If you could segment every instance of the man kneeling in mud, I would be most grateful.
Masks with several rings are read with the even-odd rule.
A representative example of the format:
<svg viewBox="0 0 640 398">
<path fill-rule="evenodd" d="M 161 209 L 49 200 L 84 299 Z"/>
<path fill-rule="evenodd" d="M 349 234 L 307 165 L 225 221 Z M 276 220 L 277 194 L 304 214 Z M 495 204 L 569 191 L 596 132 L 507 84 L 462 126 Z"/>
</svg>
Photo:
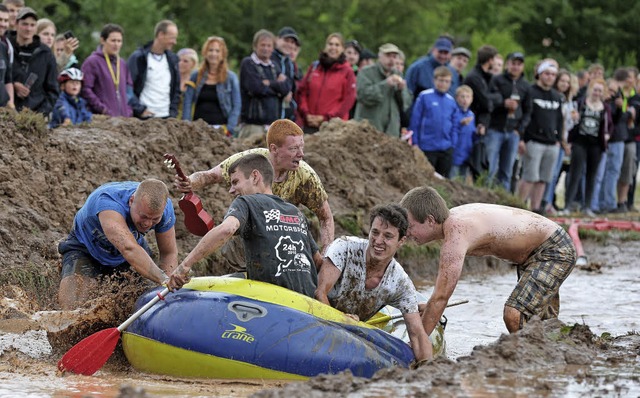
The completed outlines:
<svg viewBox="0 0 640 398">
<path fill-rule="evenodd" d="M 513 333 L 522 328 L 525 322 L 536 314 L 543 319 L 557 318 L 559 310 L 559 288 L 574 267 L 576 260 L 576 251 L 569 235 L 554 222 L 544 217 L 525 210 L 498 205 L 478 203 L 462 205 L 449 210 L 443 198 L 432 187 L 419 187 L 411 190 L 405 195 L 400 204 L 407 209 L 409 223 L 408 236 L 420 244 L 442 239 L 438 273 L 434 290 L 428 301 L 422 319 L 426 332 L 430 334 L 439 320 L 459 280 L 466 255 L 477 256 L 493 256 L 517 264 L 518 282 L 515 289 L 505 303 L 503 319 L 509 332 Z"/>
<path fill-rule="evenodd" d="M 411 280 L 401 266 L 394 258 L 396 251 L 405 243 L 408 224 L 406 211 L 397 205 L 376 206 L 370 214 L 370 231 L 368 240 L 352 236 L 338 238 L 328 248 L 318 276 L 318 286 L 315 295 L 318 300 L 351 315 L 356 319 L 367 320 L 385 305 L 390 305 L 400 310 L 404 317 L 413 352 L 417 362 L 432 358 L 432 347 L 428 337 L 420 321 L 416 290 Z"/>
<path fill-rule="evenodd" d="M 73 227 L 67 238 L 59 244 L 58 249 L 62 257 L 62 278 L 59 289 L 58 298 L 62 310 L 74 309 L 84 303 L 97 285 L 100 278 L 111 275 L 117 276 L 132 269 L 142 276 L 156 283 L 161 284 L 168 281 L 167 273 L 171 273 L 177 265 L 177 246 L 175 236 L 175 214 L 166 184 L 156 179 L 146 179 L 140 183 L 136 182 L 116 182 L 104 184 L 91 193 L 83 206 L 77 213 L 74 219 Z M 153 228 L 160 257 L 157 265 L 151 257 L 152 252 L 144 236 Z"/>
</svg>

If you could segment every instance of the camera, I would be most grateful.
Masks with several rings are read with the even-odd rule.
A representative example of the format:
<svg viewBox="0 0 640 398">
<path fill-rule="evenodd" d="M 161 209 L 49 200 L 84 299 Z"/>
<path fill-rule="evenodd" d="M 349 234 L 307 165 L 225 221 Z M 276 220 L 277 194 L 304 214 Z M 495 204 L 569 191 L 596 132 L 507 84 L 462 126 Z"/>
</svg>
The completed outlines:
<svg viewBox="0 0 640 398">
<path fill-rule="evenodd" d="M 74 38 L 75 37 L 72 31 L 70 30 L 69 30 L 67 31 L 63 34 L 63 37 L 66 39 Z"/>
</svg>

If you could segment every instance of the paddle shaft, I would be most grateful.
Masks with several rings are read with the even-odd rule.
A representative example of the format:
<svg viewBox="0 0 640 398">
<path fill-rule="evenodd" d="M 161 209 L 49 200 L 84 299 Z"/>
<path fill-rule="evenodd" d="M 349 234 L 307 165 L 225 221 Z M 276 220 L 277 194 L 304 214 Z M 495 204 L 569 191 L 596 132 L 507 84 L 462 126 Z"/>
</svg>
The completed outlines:
<svg viewBox="0 0 640 398">
<path fill-rule="evenodd" d="M 164 298 L 168 293 L 170 289 L 166 288 L 159 293 L 151 300 L 132 315 L 117 328 L 118 331 L 121 332 L 124 330 L 139 317 L 160 300 Z"/>
<path fill-rule="evenodd" d="M 377 324 L 401 318 L 405 315 L 402 314 L 392 316 L 388 315 L 375 319 L 371 319 L 365 322 L 368 324 Z M 468 303 L 470 301 L 468 300 L 461 300 L 456 302 L 450 303 L 445 307 L 447 308 L 452 307 Z"/>
</svg>

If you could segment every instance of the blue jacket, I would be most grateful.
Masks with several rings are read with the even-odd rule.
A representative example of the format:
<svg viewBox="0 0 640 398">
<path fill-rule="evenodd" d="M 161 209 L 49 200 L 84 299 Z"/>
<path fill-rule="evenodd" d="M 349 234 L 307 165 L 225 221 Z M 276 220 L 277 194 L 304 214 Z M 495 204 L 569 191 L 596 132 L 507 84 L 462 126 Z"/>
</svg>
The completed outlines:
<svg viewBox="0 0 640 398">
<path fill-rule="evenodd" d="M 434 80 L 433 73 L 435 69 L 442 65 L 431 55 L 420 58 L 412 64 L 411 64 L 406 73 L 406 77 L 407 85 L 415 100 L 423 90 L 434 88 Z M 448 92 L 451 96 L 455 96 L 455 92 L 460 83 L 459 80 L 459 74 L 451 65 L 445 65 L 452 71 L 452 81 L 451 86 Z"/>
<path fill-rule="evenodd" d="M 239 81 L 237 75 L 228 69 L 226 81 L 216 85 L 217 96 L 223 113 L 227 119 L 226 127 L 232 134 L 237 126 L 241 110 L 241 99 Z M 206 81 L 206 77 L 201 78 L 197 83 L 198 75 L 198 71 L 194 71 L 191 76 L 190 80 L 187 84 L 187 88 L 184 94 L 183 111 L 182 120 L 192 120 L 196 103 L 202 89 Z"/>
<path fill-rule="evenodd" d="M 149 42 L 145 46 L 141 47 L 134 51 L 127 61 L 127 65 L 133 81 L 133 95 L 128 95 L 128 102 L 133 111 L 134 116 L 139 117 L 145 111 L 146 106 L 140 103 L 139 98 L 144 88 L 147 70 L 147 57 L 150 52 L 153 42 Z M 178 109 L 180 100 L 180 76 L 178 67 L 179 61 L 177 55 L 172 52 L 167 50 L 165 53 L 171 74 L 170 101 L 169 117 L 176 117 L 178 113 Z"/>
<path fill-rule="evenodd" d="M 429 89 L 421 92 L 415 103 L 411 117 L 410 128 L 414 133 L 414 137 L 413 144 L 418 146 L 422 151 L 445 151 L 455 147 L 457 143 L 460 127 L 459 109 L 457 104 L 453 97 L 447 93 L 441 93 L 434 89 Z"/>
<path fill-rule="evenodd" d="M 68 117 L 73 125 L 85 122 L 91 122 L 92 118 L 92 113 L 88 110 L 86 101 L 82 98 L 78 96 L 74 98 L 68 95 L 66 92 L 62 91 L 55 104 L 53 109 L 49 126 L 51 128 L 55 128 L 61 125 Z"/>
<path fill-rule="evenodd" d="M 461 166 L 466 162 L 471 154 L 473 145 L 477 136 L 475 135 L 476 127 L 475 114 L 469 109 L 465 112 L 458 106 L 458 124 L 460 128 L 457 144 L 454 149 L 453 158 L 453 164 L 456 166 Z M 460 121 L 467 117 L 472 117 L 471 122 L 463 126 Z"/>
</svg>

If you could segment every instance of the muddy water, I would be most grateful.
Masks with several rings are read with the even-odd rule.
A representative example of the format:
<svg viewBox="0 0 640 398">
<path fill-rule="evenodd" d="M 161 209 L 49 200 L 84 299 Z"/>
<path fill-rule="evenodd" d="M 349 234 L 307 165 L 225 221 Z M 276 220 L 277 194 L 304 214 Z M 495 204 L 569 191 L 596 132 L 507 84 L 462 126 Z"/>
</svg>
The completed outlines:
<svg viewBox="0 0 640 398">
<path fill-rule="evenodd" d="M 55 358 L 47 357 L 45 348 L 42 358 L 30 359 L 9 350 L 0 356 L 0 397 L 106 397 L 117 396 L 123 386 L 134 386 L 133 390 L 122 396 L 135 396 L 135 388 L 145 389 L 147 396 L 162 397 L 166 396 L 181 397 L 225 396 L 244 397 L 261 390 L 285 386 L 287 382 L 189 380 L 146 375 L 110 363 L 93 377 L 70 375 L 62 377 L 55 373 Z M 592 264 L 600 267 L 600 272 L 575 269 L 562 287 L 560 319 L 569 324 L 586 323 L 597 336 L 607 331 L 616 337 L 640 329 L 637 311 L 640 307 L 640 267 L 635 264 L 640 254 L 640 244 L 632 243 L 618 246 L 613 245 L 596 248 L 586 248 Z M 464 275 L 451 301 L 470 300 L 467 304 L 449 308 L 445 312 L 449 320 L 446 333 L 449 357 L 453 359 L 467 356 L 475 346 L 493 343 L 506 331 L 501 316 L 504 302 L 515 284 L 515 271 L 501 274 L 481 275 L 474 274 Z M 548 396 L 582 396 L 596 391 L 601 396 L 640 396 L 638 359 L 634 363 L 619 364 L 603 363 L 582 371 L 586 376 L 596 373 L 603 377 L 595 387 L 567 375 L 576 373 L 569 367 L 555 367 L 546 372 L 524 375 L 506 372 L 494 374 L 489 370 L 481 376 L 472 373 L 461 380 L 462 389 L 475 396 L 492 396 L 496 395 L 523 396 L 529 395 L 527 384 L 542 379 L 550 389 Z M 409 397 L 420 389 L 409 383 L 400 390 L 393 380 L 379 380 L 354 396 L 384 396 L 392 387 L 395 392 L 405 391 Z M 617 381 L 621 373 L 631 373 L 637 382 Z M 428 281 L 424 281 L 420 288 L 428 294 L 431 288 Z M 37 345 L 37 337 L 27 337 L 31 342 Z"/>
</svg>

